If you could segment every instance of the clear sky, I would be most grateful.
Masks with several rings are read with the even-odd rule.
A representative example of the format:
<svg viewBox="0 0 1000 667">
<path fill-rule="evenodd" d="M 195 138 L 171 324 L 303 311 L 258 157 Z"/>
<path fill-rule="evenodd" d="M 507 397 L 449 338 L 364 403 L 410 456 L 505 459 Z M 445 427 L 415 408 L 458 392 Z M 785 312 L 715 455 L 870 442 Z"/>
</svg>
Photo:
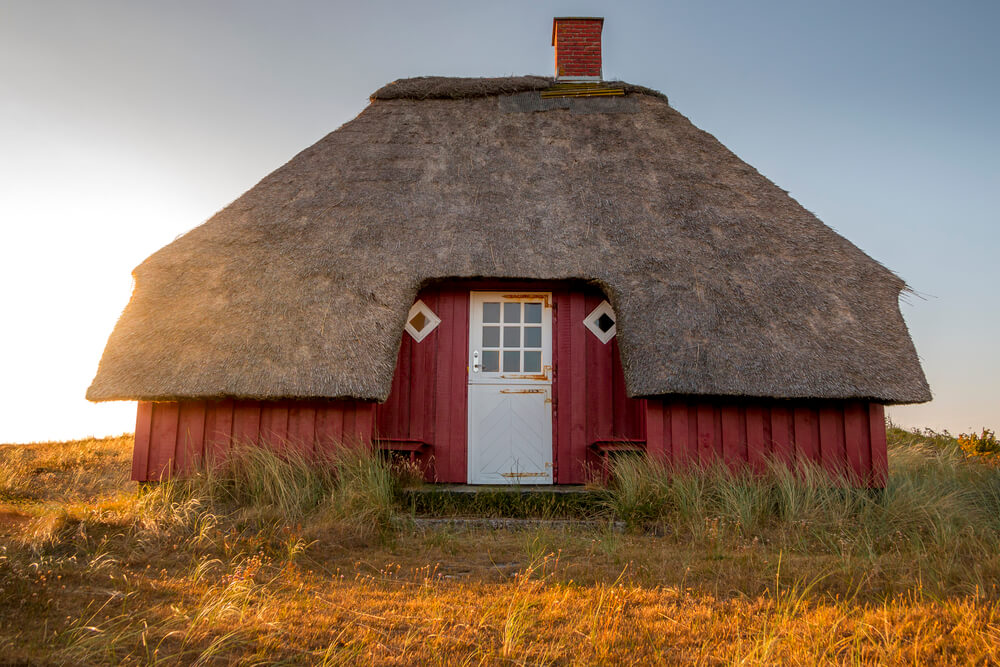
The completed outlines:
<svg viewBox="0 0 1000 667">
<path fill-rule="evenodd" d="M 902 307 L 936 399 L 928 404 L 889 410 L 896 423 L 960 432 L 984 426 L 1000 428 L 1000 211 L 1000 2 L 842 0 L 827 2 L 726 0 L 673 2 L 424 2 L 82 1 L 0 0 L 0 290 L 0 443 L 126 432 L 134 427 L 134 403 L 90 404 L 83 398 L 108 336 L 131 291 L 130 270 L 156 249 L 199 224 L 298 152 L 362 111 L 371 92 L 395 78 L 433 74 L 463 76 L 552 73 L 551 19 L 563 15 L 604 15 L 604 74 L 664 91 L 672 104 L 837 230 L 906 280 L 914 291 Z"/>
</svg>

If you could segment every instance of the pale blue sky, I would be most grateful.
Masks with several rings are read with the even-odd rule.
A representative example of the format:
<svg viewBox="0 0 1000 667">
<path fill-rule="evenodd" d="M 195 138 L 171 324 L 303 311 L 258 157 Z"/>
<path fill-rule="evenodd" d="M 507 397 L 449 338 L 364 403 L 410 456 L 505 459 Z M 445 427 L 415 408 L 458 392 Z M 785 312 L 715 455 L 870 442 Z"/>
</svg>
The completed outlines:
<svg viewBox="0 0 1000 667">
<path fill-rule="evenodd" d="M 613 2 L 180 2 L 0 0 L 0 280 L 6 317 L 0 331 L 0 443 L 132 430 L 132 404 L 90 405 L 83 398 L 106 338 L 129 296 L 131 269 L 151 252 L 210 216 L 300 150 L 359 113 L 373 90 L 395 78 L 429 74 L 469 76 L 552 72 L 551 18 L 558 15 L 604 15 L 604 74 L 666 92 L 673 106 L 783 188 L 827 223 L 905 279 L 916 292 L 902 306 L 936 398 L 931 404 L 889 410 L 893 419 L 905 425 L 963 430 L 1000 424 L 1000 303 L 997 260 L 1000 243 L 1000 130 L 996 121 L 1000 104 L 1000 4 L 989 2 Z"/>
</svg>

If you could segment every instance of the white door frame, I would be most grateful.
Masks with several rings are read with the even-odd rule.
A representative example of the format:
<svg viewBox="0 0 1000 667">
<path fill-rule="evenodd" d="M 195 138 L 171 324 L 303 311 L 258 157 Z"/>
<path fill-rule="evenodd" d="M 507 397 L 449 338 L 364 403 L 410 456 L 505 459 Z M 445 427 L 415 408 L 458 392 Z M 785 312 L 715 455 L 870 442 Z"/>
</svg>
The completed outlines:
<svg viewBox="0 0 1000 667">
<path fill-rule="evenodd" d="M 469 484 L 553 484 L 552 391 L 552 292 L 516 291 L 470 291 L 470 320 L 468 362 L 468 394 L 467 479 Z M 489 304 L 489 312 L 484 315 L 484 304 Z M 497 471 L 483 467 L 497 465 Z M 517 321 L 512 320 L 517 310 Z"/>
</svg>

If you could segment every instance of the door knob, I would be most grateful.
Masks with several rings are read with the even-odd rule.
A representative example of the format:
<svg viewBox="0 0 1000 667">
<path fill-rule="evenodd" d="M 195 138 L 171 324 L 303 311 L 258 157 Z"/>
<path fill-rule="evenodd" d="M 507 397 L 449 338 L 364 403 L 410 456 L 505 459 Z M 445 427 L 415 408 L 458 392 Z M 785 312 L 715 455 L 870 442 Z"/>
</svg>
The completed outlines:
<svg viewBox="0 0 1000 667">
<path fill-rule="evenodd" d="M 480 369 L 479 356 L 479 351 L 475 350 L 473 353 L 473 366 L 472 371 L 478 373 Z"/>
</svg>

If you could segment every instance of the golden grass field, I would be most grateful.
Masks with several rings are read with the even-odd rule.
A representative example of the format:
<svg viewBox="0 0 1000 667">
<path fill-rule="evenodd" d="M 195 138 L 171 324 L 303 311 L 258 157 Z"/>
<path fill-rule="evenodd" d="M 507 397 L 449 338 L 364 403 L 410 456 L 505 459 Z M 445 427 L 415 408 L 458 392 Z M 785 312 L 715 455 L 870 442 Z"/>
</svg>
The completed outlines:
<svg viewBox="0 0 1000 667">
<path fill-rule="evenodd" d="M 398 480 L 377 458 L 360 454 L 327 475 L 304 462 L 278 460 L 258 451 L 223 472 L 140 491 L 128 478 L 132 437 L 0 447 L 0 663 L 57 664 L 801 664 L 1000 664 L 1000 474 L 989 464 L 966 460 L 950 438 L 891 430 L 890 483 L 883 497 L 831 488 L 808 471 L 761 481 L 715 472 L 672 476 L 642 463 L 624 463 L 591 528 L 573 530 L 539 527 L 511 531 L 421 527 L 393 497 Z M 610 518 L 626 520 L 629 532 L 612 531 Z"/>
</svg>

